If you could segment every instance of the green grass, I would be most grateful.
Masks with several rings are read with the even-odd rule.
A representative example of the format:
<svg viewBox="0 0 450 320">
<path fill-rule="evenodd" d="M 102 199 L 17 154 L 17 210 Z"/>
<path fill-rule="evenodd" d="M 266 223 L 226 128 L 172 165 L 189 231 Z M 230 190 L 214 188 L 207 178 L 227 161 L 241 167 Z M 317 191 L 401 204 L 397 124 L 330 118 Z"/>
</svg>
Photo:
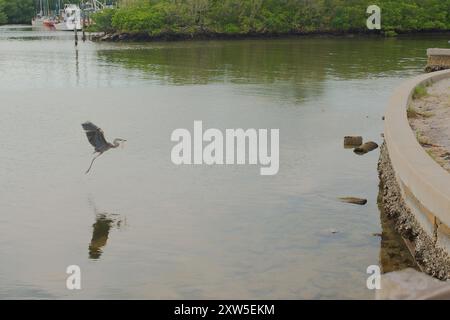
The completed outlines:
<svg viewBox="0 0 450 320">
<path fill-rule="evenodd" d="M 415 87 L 414 90 L 412 97 L 414 99 L 418 99 L 427 96 L 428 94 L 426 86 L 422 85 L 419 85 Z"/>
</svg>

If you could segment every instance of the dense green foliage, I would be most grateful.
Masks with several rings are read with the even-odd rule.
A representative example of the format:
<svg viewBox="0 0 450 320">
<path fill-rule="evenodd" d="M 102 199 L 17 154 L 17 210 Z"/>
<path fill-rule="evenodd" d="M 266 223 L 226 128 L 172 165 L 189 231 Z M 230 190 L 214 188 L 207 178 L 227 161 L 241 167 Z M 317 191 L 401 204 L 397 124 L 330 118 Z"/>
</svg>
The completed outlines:
<svg viewBox="0 0 450 320">
<path fill-rule="evenodd" d="M 367 16 L 366 9 L 368 5 L 376 3 L 382 10 L 382 28 L 385 33 L 437 30 L 450 30 L 450 0 L 286 0 L 119 0 L 119 8 L 106 10 L 95 15 L 96 29 L 107 32 L 138 33 L 154 36 L 176 34 L 188 35 L 205 34 L 264 34 L 330 32 L 367 32 L 366 23 Z M 39 0 L 0 0 L 0 24 L 9 23 L 28 23 L 38 9 Z M 44 0 L 45 7 L 55 11 L 58 0 Z M 61 3 L 78 3 L 80 0 L 62 0 Z"/>
<path fill-rule="evenodd" d="M 6 18 L 6 21 L 3 21 L 3 23 L 11 23 L 15 24 L 20 23 L 30 23 L 31 19 L 35 13 L 34 0 L 2 0 L 4 4 L 0 10 Z M 0 19 L 0 23 L 2 23 L 1 18 Z"/>
<path fill-rule="evenodd" d="M 382 30 L 387 33 L 435 30 L 450 30 L 450 0 L 290 0 L 127 0 L 123 0 L 119 8 L 106 11 L 95 15 L 98 30 L 110 32 L 135 33 L 148 34 L 152 36 L 176 34 L 192 35 L 205 33 L 216 34 L 245 34 L 335 32 L 367 32 L 366 23 L 367 16 L 366 11 L 368 5 L 375 3 L 382 8 Z"/>
<path fill-rule="evenodd" d="M 4 0 L 0 0 L 0 25 L 3 24 L 7 23 L 8 18 L 7 17 L 4 10 L 5 5 Z"/>
</svg>

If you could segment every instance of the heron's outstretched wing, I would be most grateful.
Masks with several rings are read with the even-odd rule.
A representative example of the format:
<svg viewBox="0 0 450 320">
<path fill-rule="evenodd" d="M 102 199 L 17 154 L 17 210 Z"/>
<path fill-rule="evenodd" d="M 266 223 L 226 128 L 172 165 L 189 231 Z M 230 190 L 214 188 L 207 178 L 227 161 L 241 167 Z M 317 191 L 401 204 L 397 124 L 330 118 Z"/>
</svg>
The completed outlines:
<svg viewBox="0 0 450 320">
<path fill-rule="evenodd" d="M 104 151 L 107 147 L 109 145 L 104 136 L 103 130 L 90 122 L 86 122 L 82 124 L 83 129 L 84 129 L 88 139 L 90 143 L 95 149 L 98 152 Z"/>
</svg>

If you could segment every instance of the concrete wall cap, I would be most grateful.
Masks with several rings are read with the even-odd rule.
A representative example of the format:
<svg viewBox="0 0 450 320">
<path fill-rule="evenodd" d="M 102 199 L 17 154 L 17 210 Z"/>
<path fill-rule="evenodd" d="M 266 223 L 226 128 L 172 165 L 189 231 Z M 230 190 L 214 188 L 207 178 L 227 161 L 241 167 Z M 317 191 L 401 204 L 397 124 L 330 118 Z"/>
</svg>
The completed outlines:
<svg viewBox="0 0 450 320">
<path fill-rule="evenodd" d="M 385 116 L 385 140 L 391 161 L 393 167 L 400 185 L 405 185 L 414 195 L 421 204 L 448 226 L 450 226 L 450 173 L 444 169 L 429 156 L 418 142 L 412 129 L 409 124 L 406 111 L 411 99 L 415 87 L 421 84 L 425 84 L 438 81 L 442 79 L 450 77 L 450 69 L 418 76 L 405 82 L 399 87 L 395 91 L 389 101 Z"/>
<path fill-rule="evenodd" d="M 427 55 L 430 56 L 450 56 L 450 49 L 438 48 L 430 48 L 428 49 L 427 50 Z"/>
</svg>

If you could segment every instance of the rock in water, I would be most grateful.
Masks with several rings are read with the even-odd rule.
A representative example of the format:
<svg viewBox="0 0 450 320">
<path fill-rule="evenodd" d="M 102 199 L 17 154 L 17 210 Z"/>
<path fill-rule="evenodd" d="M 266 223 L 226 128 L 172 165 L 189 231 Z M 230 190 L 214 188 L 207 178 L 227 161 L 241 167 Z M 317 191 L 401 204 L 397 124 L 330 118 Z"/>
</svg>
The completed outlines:
<svg viewBox="0 0 450 320">
<path fill-rule="evenodd" d="M 344 147 L 357 147 L 362 145 L 363 140 L 361 136 L 345 136 L 344 139 Z"/>
<path fill-rule="evenodd" d="M 364 205 L 367 203 L 367 199 L 358 198 L 354 197 L 340 197 L 342 198 L 338 198 L 343 202 L 349 203 L 353 204 Z"/>
<path fill-rule="evenodd" d="M 332 235 L 336 235 L 336 234 L 340 233 L 340 231 L 336 229 L 332 228 L 326 228 L 328 229 L 324 229 L 319 231 L 319 235 L 324 237 L 328 237 Z"/>
<path fill-rule="evenodd" d="M 370 141 L 365 143 L 359 147 L 355 148 L 354 151 L 356 154 L 361 155 L 365 154 L 369 152 L 378 148 L 378 144 L 372 141 Z"/>
</svg>

